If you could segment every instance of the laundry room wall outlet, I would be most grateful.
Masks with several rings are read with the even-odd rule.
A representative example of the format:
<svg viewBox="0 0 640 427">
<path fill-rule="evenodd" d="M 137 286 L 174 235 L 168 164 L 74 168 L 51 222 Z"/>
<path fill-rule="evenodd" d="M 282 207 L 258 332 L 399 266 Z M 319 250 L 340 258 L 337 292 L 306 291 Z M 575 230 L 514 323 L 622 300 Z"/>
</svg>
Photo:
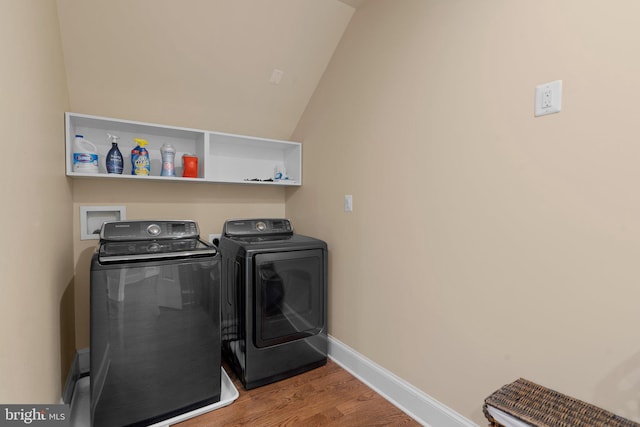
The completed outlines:
<svg viewBox="0 0 640 427">
<path fill-rule="evenodd" d="M 535 103 L 535 117 L 561 112 L 562 90 L 562 80 L 557 80 L 536 86 Z"/>
</svg>

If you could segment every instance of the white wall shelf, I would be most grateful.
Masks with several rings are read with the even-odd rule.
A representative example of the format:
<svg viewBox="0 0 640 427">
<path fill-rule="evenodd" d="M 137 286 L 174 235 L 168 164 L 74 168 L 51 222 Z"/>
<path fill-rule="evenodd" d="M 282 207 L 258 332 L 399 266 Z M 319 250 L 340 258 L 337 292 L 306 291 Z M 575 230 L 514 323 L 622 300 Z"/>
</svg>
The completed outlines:
<svg viewBox="0 0 640 427">
<path fill-rule="evenodd" d="M 67 112 L 65 116 L 66 132 L 66 175 L 79 178 L 86 177 L 112 179 L 158 180 L 190 182 L 205 182 L 295 186 L 301 186 L 301 143 L 232 134 L 101 117 Z M 98 149 L 99 173 L 81 173 L 73 171 L 73 143 L 76 134 L 81 134 L 86 139 L 95 144 Z M 148 176 L 131 175 L 131 151 L 135 145 L 133 138 L 147 139 L 152 173 Z M 124 161 L 123 174 L 107 174 L 105 160 L 111 145 L 107 138 L 107 134 L 114 134 L 120 137 L 118 145 Z M 161 160 L 160 147 L 166 143 L 172 144 L 176 150 L 175 165 L 176 177 L 160 176 L 161 168 Z M 182 178 L 182 155 L 187 153 L 198 155 L 198 178 Z M 275 167 L 285 167 L 289 180 L 266 181 L 274 178 Z"/>
</svg>

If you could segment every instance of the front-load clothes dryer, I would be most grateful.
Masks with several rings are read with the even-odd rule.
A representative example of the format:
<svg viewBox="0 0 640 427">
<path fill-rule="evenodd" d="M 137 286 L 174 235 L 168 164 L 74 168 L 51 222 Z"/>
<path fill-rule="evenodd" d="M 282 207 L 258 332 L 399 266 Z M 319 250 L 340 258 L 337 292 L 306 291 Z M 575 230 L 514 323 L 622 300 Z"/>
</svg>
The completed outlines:
<svg viewBox="0 0 640 427">
<path fill-rule="evenodd" d="M 90 292 L 91 345 L 90 350 L 90 409 L 91 425 L 95 427 L 146 426 L 186 414 L 220 401 L 221 391 L 220 294 L 220 258 L 215 247 L 199 239 L 198 225 L 192 221 L 119 221 L 103 223 L 99 248 L 92 258 Z"/>
<path fill-rule="evenodd" d="M 225 221 L 219 247 L 222 258 L 221 312 L 222 318 L 222 342 L 223 356 L 234 370 L 247 390 L 286 378 L 326 364 L 327 358 L 327 246 L 324 241 L 310 237 L 294 234 L 290 221 L 286 219 L 246 219 Z"/>
</svg>

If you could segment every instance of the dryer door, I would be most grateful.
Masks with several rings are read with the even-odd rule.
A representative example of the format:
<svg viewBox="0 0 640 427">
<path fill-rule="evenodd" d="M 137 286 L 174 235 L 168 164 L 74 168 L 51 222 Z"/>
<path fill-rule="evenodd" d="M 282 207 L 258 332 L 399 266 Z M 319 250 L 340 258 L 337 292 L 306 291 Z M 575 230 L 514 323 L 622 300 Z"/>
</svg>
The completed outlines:
<svg viewBox="0 0 640 427">
<path fill-rule="evenodd" d="M 254 342 L 257 347 L 266 347 L 317 334 L 325 327 L 325 277 L 323 253 L 321 249 L 309 250 L 257 254 L 255 258 L 255 309 Z"/>
</svg>

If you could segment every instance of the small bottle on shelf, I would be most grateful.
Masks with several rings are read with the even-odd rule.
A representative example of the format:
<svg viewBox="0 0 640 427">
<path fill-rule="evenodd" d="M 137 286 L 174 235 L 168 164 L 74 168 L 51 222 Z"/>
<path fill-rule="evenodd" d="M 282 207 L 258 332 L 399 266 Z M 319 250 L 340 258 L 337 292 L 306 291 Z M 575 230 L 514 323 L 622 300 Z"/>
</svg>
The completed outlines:
<svg viewBox="0 0 640 427">
<path fill-rule="evenodd" d="M 117 142 L 119 137 L 116 135 L 108 134 L 108 139 L 112 142 L 112 147 L 109 151 L 106 157 L 106 167 L 107 173 L 112 174 L 122 174 L 123 170 L 123 157 L 118 147 Z"/>
<path fill-rule="evenodd" d="M 162 165 L 161 176 L 175 176 L 175 164 L 174 164 L 176 149 L 170 144 L 163 144 L 161 148 Z"/>
<path fill-rule="evenodd" d="M 132 160 L 132 175 L 143 176 L 149 176 L 151 172 L 149 155 L 148 150 L 144 147 L 148 144 L 146 140 L 138 138 L 133 138 L 137 145 L 132 151 L 131 162 Z"/>
</svg>

